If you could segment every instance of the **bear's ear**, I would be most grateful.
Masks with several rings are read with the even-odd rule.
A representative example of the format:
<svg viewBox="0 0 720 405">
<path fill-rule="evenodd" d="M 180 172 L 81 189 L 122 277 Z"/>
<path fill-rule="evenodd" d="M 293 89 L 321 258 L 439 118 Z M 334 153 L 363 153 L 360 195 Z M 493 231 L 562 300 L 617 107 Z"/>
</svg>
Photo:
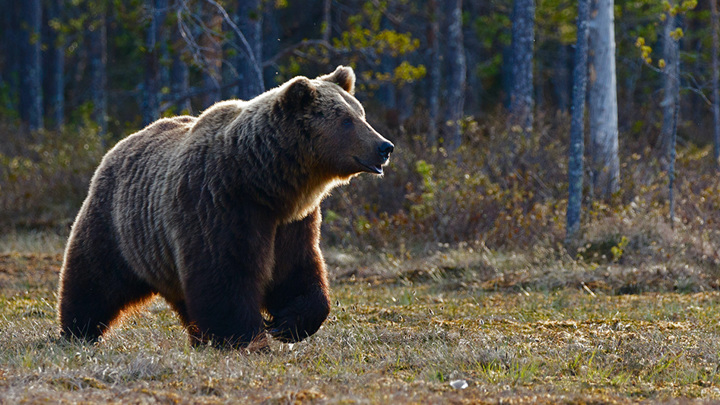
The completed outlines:
<svg viewBox="0 0 720 405">
<path fill-rule="evenodd" d="M 310 80 L 302 75 L 291 80 L 288 84 L 284 92 L 282 99 L 285 105 L 291 107 L 301 107 L 309 104 L 317 97 L 317 90 Z"/>
<path fill-rule="evenodd" d="M 318 79 L 323 80 L 334 83 L 338 85 L 350 94 L 354 94 L 354 92 L 356 77 L 354 72 L 352 68 L 339 65 L 333 73 L 319 77 Z"/>
</svg>

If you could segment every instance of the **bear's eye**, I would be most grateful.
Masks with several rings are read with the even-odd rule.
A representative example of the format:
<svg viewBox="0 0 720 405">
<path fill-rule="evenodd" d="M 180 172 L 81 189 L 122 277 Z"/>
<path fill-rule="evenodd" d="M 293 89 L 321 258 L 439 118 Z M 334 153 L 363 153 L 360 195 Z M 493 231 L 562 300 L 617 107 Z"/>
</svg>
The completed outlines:
<svg viewBox="0 0 720 405">
<path fill-rule="evenodd" d="M 354 124 L 352 118 L 351 118 L 347 117 L 349 118 L 344 118 L 342 121 L 342 126 L 347 129 L 348 129 L 352 128 Z"/>
</svg>

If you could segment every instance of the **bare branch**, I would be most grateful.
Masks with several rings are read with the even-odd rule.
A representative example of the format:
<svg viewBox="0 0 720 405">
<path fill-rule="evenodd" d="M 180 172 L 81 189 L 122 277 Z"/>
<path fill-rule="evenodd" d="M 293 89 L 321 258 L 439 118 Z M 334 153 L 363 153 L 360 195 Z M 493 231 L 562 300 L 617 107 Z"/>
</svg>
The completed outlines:
<svg viewBox="0 0 720 405">
<path fill-rule="evenodd" d="M 693 75 L 689 73 L 681 73 L 678 77 L 674 77 L 679 81 L 680 77 L 684 77 L 690 80 L 695 86 L 684 86 L 680 88 L 686 90 L 687 90 L 696 94 L 700 96 L 707 105 L 712 105 L 712 101 L 709 100 L 702 90 L 702 86 L 699 85 Z M 644 61 L 643 60 L 643 65 L 647 67 L 657 73 L 667 75 L 673 77 L 664 70 Z"/>
<path fill-rule="evenodd" d="M 176 94 L 170 99 L 166 99 L 160 107 L 160 111 L 165 111 L 171 107 L 179 102 L 193 97 L 200 96 L 213 91 L 222 90 L 241 84 L 242 80 L 236 80 L 231 82 L 220 85 L 211 87 L 199 88 L 191 88 L 186 91 L 182 93 Z"/>
<path fill-rule="evenodd" d="M 262 81 L 263 77 L 262 68 L 255 56 L 250 45 L 245 36 L 229 16 L 224 8 L 214 0 L 204 0 L 216 7 L 223 17 L 225 21 L 234 32 L 242 43 L 242 47 L 241 49 L 251 63 L 258 79 Z"/>
<path fill-rule="evenodd" d="M 305 40 L 301 41 L 282 50 L 263 62 L 263 67 L 271 66 L 275 64 L 278 60 L 287 55 L 293 53 L 300 48 L 311 46 L 321 46 L 325 48 L 331 52 L 336 54 L 339 53 L 339 50 L 335 48 L 327 41 L 321 39 L 319 40 Z"/>
</svg>

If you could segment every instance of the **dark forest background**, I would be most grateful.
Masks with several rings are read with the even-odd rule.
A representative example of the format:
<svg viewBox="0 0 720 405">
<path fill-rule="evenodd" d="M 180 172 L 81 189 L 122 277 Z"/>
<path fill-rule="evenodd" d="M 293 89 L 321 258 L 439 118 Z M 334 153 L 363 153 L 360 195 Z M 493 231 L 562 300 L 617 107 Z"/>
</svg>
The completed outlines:
<svg viewBox="0 0 720 405">
<path fill-rule="evenodd" d="M 362 178 L 337 191 L 324 204 L 324 243 L 345 248 L 374 248 L 407 256 L 445 246 L 481 245 L 501 249 L 526 249 L 543 246 L 598 261 L 666 259 L 672 256 L 694 257 L 692 262 L 715 267 L 720 261 L 720 185 L 718 178 L 717 48 L 715 0 L 687 1 L 633 0 L 444 0 L 276 0 L 272 1 L 182 0 L 1 0 L 0 49 L 0 227 L 5 230 L 42 227 L 65 232 L 85 195 L 90 176 L 105 151 L 122 138 L 163 116 L 199 113 L 216 101 L 229 98 L 248 99 L 299 74 L 314 78 L 342 64 L 352 66 L 358 75 L 357 98 L 365 105 L 372 125 L 397 145 L 384 179 Z"/>
</svg>

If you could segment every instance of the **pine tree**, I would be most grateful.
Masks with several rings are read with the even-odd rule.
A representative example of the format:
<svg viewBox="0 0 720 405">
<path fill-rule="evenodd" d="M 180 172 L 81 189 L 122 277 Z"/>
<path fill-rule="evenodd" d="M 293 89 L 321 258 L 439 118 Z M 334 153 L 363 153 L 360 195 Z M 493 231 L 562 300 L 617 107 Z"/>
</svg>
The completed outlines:
<svg viewBox="0 0 720 405">
<path fill-rule="evenodd" d="M 583 183 L 584 131 L 584 120 L 587 80 L 588 58 L 588 37 L 589 31 L 588 24 L 590 4 L 590 0 L 578 0 L 577 38 L 575 52 L 575 60 L 573 72 L 572 109 L 568 171 L 569 183 L 569 191 L 567 215 L 566 242 L 572 242 L 580 228 Z"/>
<path fill-rule="evenodd" d="M 534 41 L 535 7 L 534 0 L 515 0 L 513 9 L 512 44 L 512 73 L 513 83 L 510 98 L 510 124 L 512 128 L 519 127 L 526 136 L 532 131 L 533 119 L 533 53 Z"/>
<path fill-rule="evenodd" d="M 20 78 L 19 105 L 20 117 L 30 131 L 35 131 L 43 128 L 41 45 L 41 33 L 42 9 L 40 0 L 25 0 L 20 3 L 20 27 L 19 34 Z"/>
</svg>

